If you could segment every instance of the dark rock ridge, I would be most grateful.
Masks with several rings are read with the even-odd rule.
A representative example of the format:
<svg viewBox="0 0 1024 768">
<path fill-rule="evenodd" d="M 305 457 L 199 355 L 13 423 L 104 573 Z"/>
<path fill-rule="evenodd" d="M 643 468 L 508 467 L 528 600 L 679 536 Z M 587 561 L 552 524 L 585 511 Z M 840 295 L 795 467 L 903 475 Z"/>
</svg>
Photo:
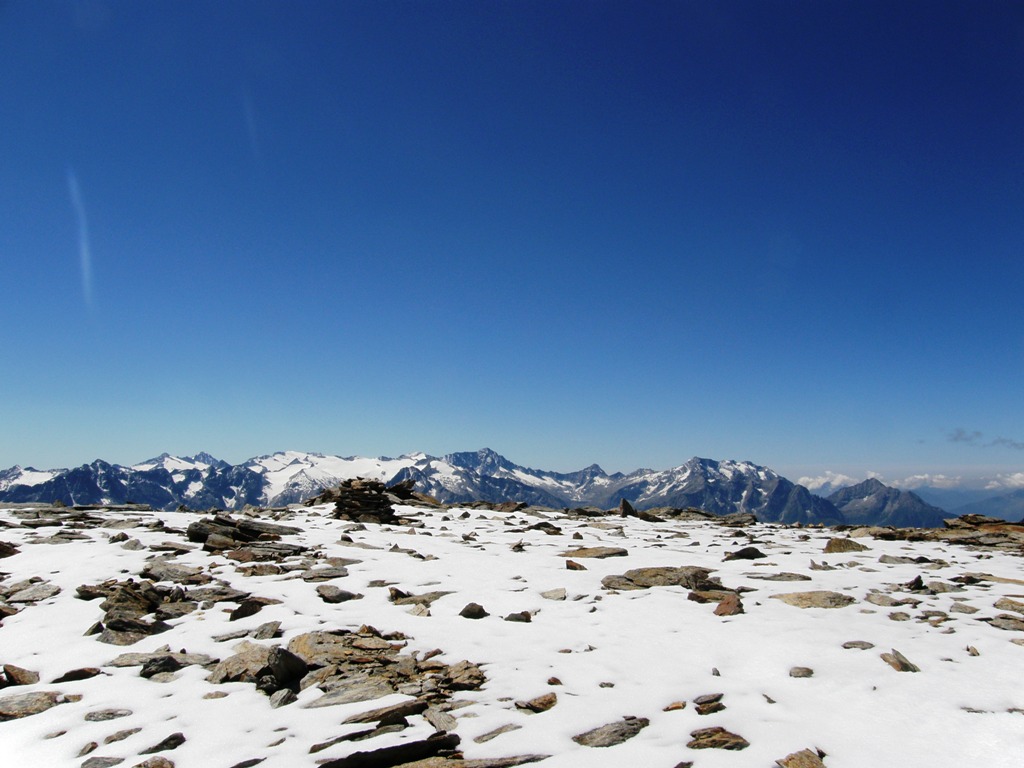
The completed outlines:
<svg viewBox="0 0 1024 768">
<path fill-rule="evenodd" d="M 927 503 L 914 493 L 887 486 L 873 477 L 855 485 L 842 488 L 827 497 L 842 513 L 848 523 L 855 525 L 890 525 L 900 527 L 939 527 L 949 515 L 943 510 Z"/>
</svg>

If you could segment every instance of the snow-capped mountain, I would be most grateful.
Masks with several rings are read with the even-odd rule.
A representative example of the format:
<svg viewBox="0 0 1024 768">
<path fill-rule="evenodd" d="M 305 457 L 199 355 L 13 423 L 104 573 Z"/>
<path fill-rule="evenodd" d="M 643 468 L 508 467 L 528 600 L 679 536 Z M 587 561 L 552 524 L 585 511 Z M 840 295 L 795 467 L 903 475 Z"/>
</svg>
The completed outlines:
<svg viewBox="0 0 1024 768">
<path fill-rule="evenodd" d="M 37 485 L 51 479 L 60 472 L 66 470 L 53 470 L 39 471 L 32 467 L 23 468 L 17 465 L 5 470 L 0 470 L 0 494 L 15 485 Z"/>
<path fill-rule="evenodd" d="M 245 505 L 278 506 L 302 501 L 351 477 L 366 477 L 389 483 L 411 479 L 417 489 L 447 503 L 513 500 L 558 508 L 583 506 L 614 507 L 624 498 L 638 508 L 671 507 L 697 507 L 716 514 L 747 512 L 766 522 L 842 523 L 846 518 L 834 504 L 764 467 L 748 462 L 695 458 L 668 470 L 639 469 L 633 472 L 609 474 L 595 464 L 570 474 L 522 467 L 489 449 L 435 457 L 420 452 L 393 458 L 343 457 L 293 451 L 260 456 L 234 466 L 204 453 L 182 458 L 165 454 L 127 468 L 98 461 L 72 469 L 41 471 L 16 467 L 0 473 L 0 502 L 63 502 L 67 504 L 145 503 L 159 509 L 173 509 L 181 505 L 194 509 L 238 509 Z M 873 513 L 859 516 L 857 522 L 879 522 Z"/>
</svg>

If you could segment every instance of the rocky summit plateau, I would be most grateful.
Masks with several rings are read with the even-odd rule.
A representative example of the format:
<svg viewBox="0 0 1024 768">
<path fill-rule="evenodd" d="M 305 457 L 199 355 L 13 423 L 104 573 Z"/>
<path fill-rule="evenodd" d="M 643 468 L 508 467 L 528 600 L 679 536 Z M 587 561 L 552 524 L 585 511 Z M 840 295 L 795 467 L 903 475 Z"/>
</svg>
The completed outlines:
<svg viewBox="0 0 1024 768">
<path fill-rule="evenodd" d="M 440 503 L 409 478 L 391 485 L 372 477 L 346 480 L 300 503 L 240 510 L 161 510 L 138 504 L 78 505 L 0 502 L 0 765 L 150 768 L 314 768 L 494 768 L 534 763 L 555 768 L 780 766 L 786 768 L 1018 766 L 1024 746 L 1024 559 L 1024 525 L 982 516 L 953 517 L 937 528 L 803 525 L 692 508 L 639 509 L 625 499 L 612 509 L 539 507 L 521 501 Z"/>
</svg>

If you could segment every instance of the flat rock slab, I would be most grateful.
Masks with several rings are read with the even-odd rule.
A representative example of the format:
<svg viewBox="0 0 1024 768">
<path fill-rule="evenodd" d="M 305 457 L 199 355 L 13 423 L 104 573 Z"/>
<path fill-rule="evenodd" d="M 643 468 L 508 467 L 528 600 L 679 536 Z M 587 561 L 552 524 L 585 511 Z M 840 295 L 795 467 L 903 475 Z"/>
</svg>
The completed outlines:
<svg viewBox="0 0 1024 768">
<path fill-rule="evenodd" d="M 589 558 L 593 558 L 597 559 L 613 557 L 624 557 L 628 555 L 628 551 L 624 548 L 612 547 L 583 547 L 560 553 L 561 557 Z"/>
<path fill-rule="evenodd" d="M 60 587 L 49 583 L 42 583 L 33 585 L 18 591 L 6 599 L 10 603 L 26 603 L 37 602 L 55 596 L 61 592 Z"/>
<path fill-rule="evenodd" d="M 856 602 L 854 597 L 840 593 L 822 590 L 801 592 L 785 593 L 770 596 L 773 599 L 777 599 L 789 605 L 801 608 L 840 608 L 848 606 Z"/>
<path fill-rule="evenodd" d="M 593 747 L 610 747 L 624 742 L 634 737 L 649 725 L 649 720 L 645 718 L 631 717 L 626 716 L 623 720 L 604 725 L 573 737 L 573 741 L 584 746 Z"/>
<path fill-rule="evenodd" d="M 722 586 L 717 580 L 710 577 L 711 569 L 693 566 L 667 567 L 648 567 L 630 570 L 620 575 L 608 576 L 601 580 L 603 586 L 610 589 L 643 589 L 660 586 L 679 586 L 694 590 L 722 590 Z"/>
<path fill-rule="evenodd" d="M 0 697 L 0 721 L 18 719 L 43 712 L 63 702 L 63 696 L 58 692 L 34 692 L 10 696 Z"/>
</svg>

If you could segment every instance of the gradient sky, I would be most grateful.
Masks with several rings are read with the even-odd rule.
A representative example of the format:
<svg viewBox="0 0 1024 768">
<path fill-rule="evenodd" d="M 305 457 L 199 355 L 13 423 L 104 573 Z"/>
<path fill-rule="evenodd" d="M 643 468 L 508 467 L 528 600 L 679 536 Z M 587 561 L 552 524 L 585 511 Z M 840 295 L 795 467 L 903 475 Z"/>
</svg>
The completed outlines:
<svg viewBox="0 0 1024 768">
<path fill-rule="evenodd" d="M 494 448 L 520 464 L 569 471 L 597 461 L 610 471 L 676 466 L 693 455 L 752 460 L 789 476 L 878 472 L 890 480 L 921 474 L 1024 481 L 1024 258 L 1024 7 L 1018 2 L 862 1 L 712 2 L 283 2 L 250 0 L 8 0 L 0 5 L 0 334 L 0 465 L 73 466 L 99 457 L 121 463 L 204 450 L 233 462 L 284 448 L 366 456 Z"/>
</svg>

